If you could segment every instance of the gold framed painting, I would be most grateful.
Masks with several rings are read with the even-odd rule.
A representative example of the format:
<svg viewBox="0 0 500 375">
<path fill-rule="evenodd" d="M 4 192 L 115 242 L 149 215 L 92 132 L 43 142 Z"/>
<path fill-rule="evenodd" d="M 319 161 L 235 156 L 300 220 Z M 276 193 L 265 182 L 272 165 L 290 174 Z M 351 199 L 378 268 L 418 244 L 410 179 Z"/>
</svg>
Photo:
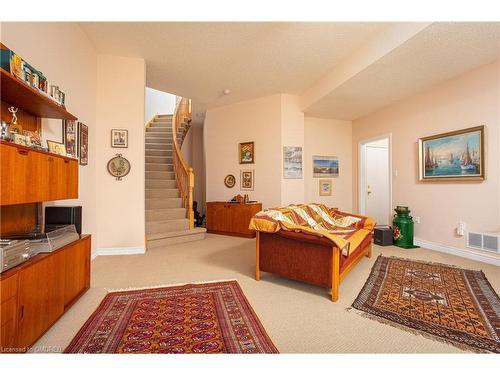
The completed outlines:
<svg viewBox="0 0 500 375">
<path fill-rule="evenodd" d="M 242 143 L 239 143 L 239 163 L 242 164 L 253 164 L 255 161 L 255 155 L 254 142 L 246 142 Z"/>
<path fill-rule="evenodd" d="M 319 195 L 322 196 L 331 196 L 332 194 L 332 180 L 330 179 L 320 179 L 319 182 Z"/>
<path fill-rule="evenodd" d="M 439 134 L 419 139 L 419 177 L 420 181 L 458 180 L 484 180 L 485 176 L 484 137 L 484 126 L 478 126 L 451 132 Z"/>
<path fill-rule="evenodd" d="M 65 156 L 67 156 L 66 152 L 66 148 L 64 144 L 58 142 L 47 140 L 47 143 L 49 152 L 60 155 Z"/>
<path fill-rule="evenodd" d="M 241 170 L 240 175 L 241 173 L 240 180 L 240 189 L 243 190 L 254 190 L 254 171 L 253 169 L 251 170 Z"/>
</svg>

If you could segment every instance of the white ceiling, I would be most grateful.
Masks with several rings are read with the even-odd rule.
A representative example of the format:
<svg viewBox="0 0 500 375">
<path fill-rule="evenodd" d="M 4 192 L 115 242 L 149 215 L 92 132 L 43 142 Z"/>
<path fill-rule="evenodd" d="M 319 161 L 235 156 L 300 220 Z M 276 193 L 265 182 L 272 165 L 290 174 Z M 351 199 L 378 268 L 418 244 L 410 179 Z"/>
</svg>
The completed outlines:
<svg viewBox="0 0 500 375">
<path fill-rule="evenodd" d="M 369 43 L 373 37 L 394 24 L 386 23 L 343 23 L 339 22 L 321 23 L 267 23 L 263 22 L 243 23 L 150 23 L 130 23 L 91 22 L 80 24 L 100 53 L 144 58 L 147 66 L 147 85 L 156 89 L 192 98 L 195 108 L 202 109 L 278 93 L 301 94 L 356 51 Z M 307 109 L 306 114 L 343 119 L 354 119 L 439 82 L 499 58 L 499 23 L 434 23 L 332 91 Z M 231 89 L 230 95 L 224 96 L 222 90 Z"/>
<path fill-rule="evenodd" d="M 145 58 L 147 67 L 147 85 L 156 89 L 192 98 L 195 103 L 202 103 L 209 107 L 232 103 L 251 98 L 280 93 L 300 94 L 309 86 L 346 57 L 368 38 L 390 24 L 384 23 L 269 23 L 262 22 L 236 23 L 150 23 L 105 23 L 93 22 L 80 24 L 99 52 L 124 56 Z M 227 88 L 232 92 L 229 96 L 222 96 L 222 91 Z"/>
<path fill-rule="evenodd" d="M 433 85 L 464 73 L 475 68 L 492 62 L 500 58 L 500 28 L 498 23 L 434 23 L 418 34 L 337 88 L 307 109 L 307 113 L 314 116 L 351 120 L 368 114 L 382 107 L 423 90 Z"/>
</svg>

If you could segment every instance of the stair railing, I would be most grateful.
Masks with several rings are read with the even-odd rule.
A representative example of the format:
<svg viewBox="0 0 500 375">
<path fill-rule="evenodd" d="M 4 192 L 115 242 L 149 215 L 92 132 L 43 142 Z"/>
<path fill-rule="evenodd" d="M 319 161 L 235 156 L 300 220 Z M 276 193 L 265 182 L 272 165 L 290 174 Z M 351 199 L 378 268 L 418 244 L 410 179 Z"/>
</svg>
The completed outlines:
<svg viewBox="0 0 500 375">
<path fill-rule="evenodd" d="M 189 221 L 189 229 L 194 229 L 193 195 L 194 185 L 194 173 L 192 168 L 188 166 L 182 155 L 181 148 L 181 143 L 192 119 L 191 100 L 186 98 L 181 98 L 177 103 L 172 120 L 173 144 L 173 166 L 182 201 L 182 207 L 186 208 L 187 213 L 187 217 Z"/>
</svg>

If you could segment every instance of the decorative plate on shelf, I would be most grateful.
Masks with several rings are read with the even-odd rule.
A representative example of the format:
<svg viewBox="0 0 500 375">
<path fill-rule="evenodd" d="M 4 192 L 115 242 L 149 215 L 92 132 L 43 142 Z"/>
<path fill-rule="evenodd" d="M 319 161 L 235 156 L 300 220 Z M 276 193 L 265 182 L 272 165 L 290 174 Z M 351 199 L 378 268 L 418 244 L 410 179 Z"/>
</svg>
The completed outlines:
<svg viewBox="0 0 500 375">
<path fill-rule="evenodd" d="M 224 182 L 225 186 L 229 188 L 233 188 L 235 186 L 236 180 L 234 175 L 230 174 L 229 174 L 225 177 Z"/>
<path fill-rule="evenodd" d="M 107 169 L 110 174 L 118 180 L 120 180 L 130 172 L 131 167 L 130 163 L 126 158 L 122 157 L 122 154 L 116 154 L 116 156 L 109 160 L 107 165 Z"/>
</svg>

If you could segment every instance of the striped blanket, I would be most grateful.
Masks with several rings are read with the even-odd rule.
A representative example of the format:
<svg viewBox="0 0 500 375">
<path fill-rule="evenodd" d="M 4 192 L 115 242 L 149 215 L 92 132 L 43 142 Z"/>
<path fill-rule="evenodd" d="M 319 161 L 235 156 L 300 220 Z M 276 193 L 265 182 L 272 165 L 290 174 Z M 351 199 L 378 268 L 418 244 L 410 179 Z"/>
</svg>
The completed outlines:
<svg viewBox="0 0 500 375">
<path fill-rule="evenodd" d="M 327 238 L 335 245 L 342 250 L 342 254 L 346 256 L 360 244 L 373 229 L 375 225 L 375 221 L 369 217 L 350 214 L 329 208 L 322 204 L 302 204 L 300 205 L 292 205 L 285 207 L 260 211 L 251 219 L 249 228 L 259 232 L 274 233 L 280 230 L 296 231 Z"/>
</svg>

